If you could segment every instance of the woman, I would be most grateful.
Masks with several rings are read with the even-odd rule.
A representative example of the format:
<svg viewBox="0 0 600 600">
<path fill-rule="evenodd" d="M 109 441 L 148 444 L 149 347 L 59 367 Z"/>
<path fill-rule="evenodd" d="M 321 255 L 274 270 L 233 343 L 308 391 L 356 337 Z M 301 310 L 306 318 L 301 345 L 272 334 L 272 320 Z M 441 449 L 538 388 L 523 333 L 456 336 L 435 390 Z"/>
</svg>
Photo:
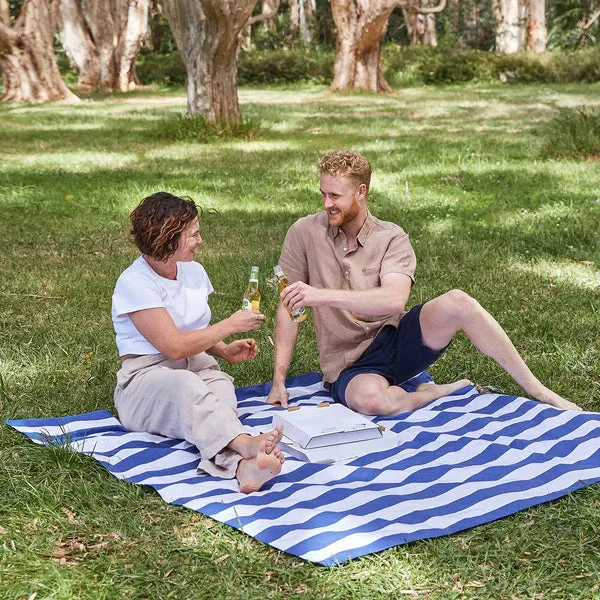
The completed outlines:
<svg viewBox="0 0 600 600">
<path fill-rule="evenodd" d="M 119 276 L 112 299 L 112 317 L 122 366 L 117 375 L 115 405 L 123 426 L 134 431 L 144 431 L 187 440 L 198 447 L 202 459 L 198 468 L 210 475 L 238 479 L 242 493 L 259 490 L 264 483 L 279 473 L 283 462 L 283 454 L 277 446 L 282 434 L 280 428 L 257 436 L 246 434 L 237 416 L 237 405 L 232 378 L 221 371 L 212 354 L 231 362 L 251 361 L 258 351 L 254 339 L 237 340 L 227 344 L 223 340 L 233 334 L 253 330 L 261 326 L 264 316 L 257 310 L 237 311 L 228 318 L 209 326 L 211 312 L 206 299 L 213 289 L 203 266 L 193 261 L 195 249 L 203 242 L 199 230 L 198 212 L 194 202 L 161 191 L 144 199 L 130 215 L 134 242 L 142 254 Z"/>
</svg>

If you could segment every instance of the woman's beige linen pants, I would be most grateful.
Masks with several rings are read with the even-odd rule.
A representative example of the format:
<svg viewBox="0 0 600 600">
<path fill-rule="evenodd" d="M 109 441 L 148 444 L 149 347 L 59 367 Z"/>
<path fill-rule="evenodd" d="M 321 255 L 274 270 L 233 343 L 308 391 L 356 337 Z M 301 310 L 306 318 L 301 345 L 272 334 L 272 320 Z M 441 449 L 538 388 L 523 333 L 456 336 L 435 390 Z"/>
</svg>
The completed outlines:
<svg viewBox="0 0 600 600">
<path fill-rule="evenodd" d="M 162 354 L 138 356 L 125 360 L 117 374 L 117 384 L 114 395 L 114 401 L 122 425 L 132 431 L 143 431 L 186 440 L 198 447 L 202 460 L 197 468 L 211 475 L 224 478 L 234 478 L 242 456 L 226 447 L 233 439 L 245 431 L 237 416 L 237 402 L 232 378 L 221 371 L 215 359 L 204 352 L 186 359 L 172 360 Z"/>
</svg>

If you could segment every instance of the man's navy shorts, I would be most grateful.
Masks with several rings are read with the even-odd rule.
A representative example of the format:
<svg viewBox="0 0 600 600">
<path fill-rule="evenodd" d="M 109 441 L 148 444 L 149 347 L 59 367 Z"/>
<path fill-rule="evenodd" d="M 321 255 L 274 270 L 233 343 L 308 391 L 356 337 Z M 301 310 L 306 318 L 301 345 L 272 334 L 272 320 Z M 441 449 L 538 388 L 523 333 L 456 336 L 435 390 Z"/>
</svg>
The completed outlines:
<svg viewBox="0 0 600 600">
<path fill-rule="evenodd" d="M 417 305 L 410 310 L 400 321 L 397 328 L 391 325 L 384 326 L 364 353 L 358 358 L 356 362 L 342 370 L 336 382 L 330 385 L 330 393 L 333 399 L 345 405 L 345 391 L 352 378 L 360 374 L 371 373 L 381 375 L 392 385 L 399 385 L 423 371 L 440 357 L 445 348 L 439 351 L 434 351 L 423 344 L 419 317 L 423 305 Z"/>
</svg>

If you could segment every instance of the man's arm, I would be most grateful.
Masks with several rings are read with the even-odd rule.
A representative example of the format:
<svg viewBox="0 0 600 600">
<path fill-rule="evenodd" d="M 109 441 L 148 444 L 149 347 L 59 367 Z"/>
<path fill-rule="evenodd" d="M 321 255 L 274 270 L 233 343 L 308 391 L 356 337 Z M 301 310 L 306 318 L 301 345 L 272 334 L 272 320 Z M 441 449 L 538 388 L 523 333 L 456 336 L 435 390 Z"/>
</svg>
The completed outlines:
<svg viewBox="0 0 600 600">
<path fill-rule="evenodd" d="M 285 378 L 290 365 L 298 335 L 299 324 L 291 320 L 288 312 L 285 308 L 282 303 L 279 303 L 276 316 L 273 384 L 267 399 L 268 404 L 277 404 L 287 408 L 288 404 L 288 393 L 285 387 Z"/>
<path fill-rule="evenodd" d="M 281 294 L 282 305 L 288 310 L 294 310 L 304 306 L 328 306 L 332 308 L 342 309 L 370 316 L 381 316 L 403 313 L 411 291 L 412 281 L 409 276 L 401 273 L 388 273 L 381 278 L 381 286 L 368 290 L 339 290 L 313 287 L 301 282 L 297 282 L 284 289 Z"/>
</svg>

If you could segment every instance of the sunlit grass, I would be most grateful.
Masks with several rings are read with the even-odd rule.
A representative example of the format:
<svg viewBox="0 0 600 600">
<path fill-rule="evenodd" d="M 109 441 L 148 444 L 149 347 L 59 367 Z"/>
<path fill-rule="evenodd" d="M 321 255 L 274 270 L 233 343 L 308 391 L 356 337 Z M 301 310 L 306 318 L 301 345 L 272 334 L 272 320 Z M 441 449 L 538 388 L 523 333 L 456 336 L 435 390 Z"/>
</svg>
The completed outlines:
<svg viewBox="0 0 600 600">
<path fill-rule="evenodd" d="M 162 123 L 185 111 L 185 93 L 144 90 L 132 95 L 98 95 L 80 105 L 0 106 L 0 267 L 2 284 L 0 295 L 0 410 L 3 418 L 51 416 L 112 408 L 112 393 L 118 364 L 110 316 L 110 299 L 117 276 L 138 254 L 130 243 L 127 216 L 142 198 L 159 189 L 193 197 L 202 208 L 201 229 L 205 242 L 197 254 L 217 290 L 211 301 L 215 319 L 223 318 L 239 307 L 251 264 L 259 265 L 266 323 L 255 335 L 261 350 L 254 363 L 226 366 L 241 386 L 270 380 L 276 292 L 266 285 L 288 227 L 300 216 L 321 209 L 316 162 L 321 153 L 339 146 L 363 151 L 375 166 L 369 207 L 376 216 L 399 223 L 410 235 L 418 257 L 418 272 L 410 303 L 423 302 L 454 287 L 469 291 L 500 320 L 537 375 L 554 389 L 590 410 L 600 410 L 599 289 L 600 173 L 597 162 L 542 159 L 539 128 L 560 106 L 600 104 L 599 86 L 492 86 L 412 88 L 386 95 L 360 94 L 332 95 L 322 85 L 266 90 L 242 89 L 240 95 L 244 116 L 261 122 L 261 138 L 183 142 L 156 134 Z M 117 597 L 306 598 L 483 598 L 491 600 L 536 597 L 555 600 L 594 597 L 600 561 L 597 506 L 600 496 L 597 486 L 566 498 L 460 534 L 399 547 L 331 569 L 318 568 L 275 551 L 212 520 L 164 504 L 155 493 L 115 480 L 92 461 L 57 450 L 39 449 L 6 427 L 0 429 L 0 528 L 0 588 L 11 598 L 113 598 Z M 440 382 L 463 377 L 513 393 L 521 392 L 508 376 L 459 336 L 431 372 Z M 62 540 L 107 540 L 106 552 L 89 555 L 64 568 L 48 556 Z M 318 359 L 311 327 L 303 327 L 290 375 L 318 369 Z"/>
</svg>

